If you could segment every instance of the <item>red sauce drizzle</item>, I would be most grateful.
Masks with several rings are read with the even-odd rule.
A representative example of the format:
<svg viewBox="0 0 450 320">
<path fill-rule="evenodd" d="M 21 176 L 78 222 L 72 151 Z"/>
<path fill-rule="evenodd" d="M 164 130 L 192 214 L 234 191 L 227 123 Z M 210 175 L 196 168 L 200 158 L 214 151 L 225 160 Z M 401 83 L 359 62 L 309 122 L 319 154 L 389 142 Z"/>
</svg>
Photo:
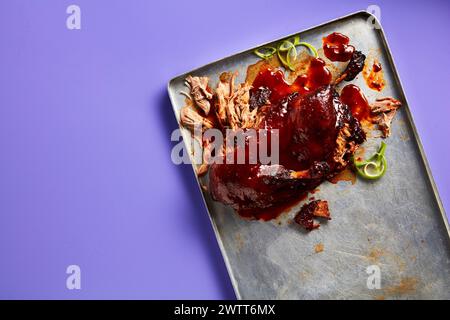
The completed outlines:
<svg viewBox="0 0 450 320">
<path fill-rule="evenodd" d="M 350 85 L 345 86 L 342 91 L 340 95 L 341 101 L 349 107 L 352 114 L 356 118 L 360 121 L 365 120 L 370 120 L 371 114 L 371 110 L 368 102 L 365 96 L 358 86 L 352 84 L 348 84 Z"/>
<path fill-rule="evenodd" d="M 346 36 L 340 33 L 335 32 L 323 38 L 323 47 L 324 53 L 327 58 L 332 61 L 338 61 L 342 62 L 349 61 L 351 58 L 355 49 L 353 46 L 349 45 L 350 39 Z"/>
<path fill-rule="evenodd" d="M 367 64 L 365 67 L 363 73 L 363 75 L 369 88 L 374 89 L 372 90 L 380 91 L 384 89 L 385 83 L 383 75 L 382 65 L 376 58 L 371 68 Z"/>
<path fill-rule="evenodd" d="M 273 71 L 268 66 L 259 72 L 253 83 L 253 88 L 266 87 L 271 90 L 270 100 L 272 104 L 275 104 L 290 94 L 296 92 L 303 94 L 314 91 L 318 88 L 324 85 L 330 84 L 333 76 L 326 66 L 326 62 L 319 58 L 315 58 L 311 60 L 310 65 L 306 74 L 300 76 L 291 84 L 289 84 L 285 81 L 283 72 L 281 70 Z"/>
<path fill-rule="evenodd" d="M 373 65 L 373 70 L 374 72 L 378 72 L 382 70 L 382 68 L 381 63 L 377 62 L 376 61 Z"/>
</svg>

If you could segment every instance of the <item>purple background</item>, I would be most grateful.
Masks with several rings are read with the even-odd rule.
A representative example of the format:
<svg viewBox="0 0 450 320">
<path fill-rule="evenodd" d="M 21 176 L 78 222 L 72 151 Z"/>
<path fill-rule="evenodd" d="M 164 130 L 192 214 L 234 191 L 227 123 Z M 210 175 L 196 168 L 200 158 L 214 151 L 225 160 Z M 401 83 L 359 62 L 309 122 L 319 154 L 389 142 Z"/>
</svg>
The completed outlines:
<svg viewBox="0 0 450 320">
<path fill-rule="evenodd" d="M 176 124 L 166 92 L 166 84 L 173 76 L 247 48 L 376 4 L 381 7 L 381 17 L 406 93 L 444 204 L 448 210 L 450 204 L 449 137 L 450 66 L 448 32 L 450 28 L 450 1 L 402 1 L 338 1 L 317 5 L 317 1 L 228 1 L 220 4 L 212 1 L 167 1 L 121 0 L 23 1 L 1 0 L 0 8 L 0 298 L 235 298 L 229 279 L 190 167 L 173 165 L 170 159 L 171 143 L 169 137 Z M 70 264 L 79 264 L 82 270 L 82 289 L 69 291 L 65 286 L 65 269 Z M 82 9 L 82 30 L 66 30 L 66 7 L 74 2 Z"/>
</svg>

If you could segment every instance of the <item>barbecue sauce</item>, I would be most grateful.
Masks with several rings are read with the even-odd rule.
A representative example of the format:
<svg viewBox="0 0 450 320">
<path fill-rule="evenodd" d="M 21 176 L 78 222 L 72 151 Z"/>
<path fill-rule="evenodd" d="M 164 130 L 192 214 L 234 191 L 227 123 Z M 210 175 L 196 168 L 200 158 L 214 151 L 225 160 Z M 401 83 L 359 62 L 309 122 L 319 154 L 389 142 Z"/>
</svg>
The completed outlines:
<svg viewBox="0 0 450 320">
<path fill-rule="evenodd" d="M 370 67 L 370 64 L 366 64 L 366 65 L 363 71 L 363 75 L 365 80 L 368 87 L 379 92 L 384 89 L 385 84 L 383 72 L 381 63 L 377 60 L 375 59 L 372 65 Z"/>
<path fill-rule="evenodd" d="M 279 102 L 290 94 L 296 92 L 300 94 L 304 94 L 315 91 L 315 90 L 324 85 L 330 84 L 333 76 L 326 66 L 326 64 L 321 58 L 315 58 L 311 60 L 308 70 L 305 74 L 301 75 L 291 84 L 287 83 L 284 77 L 284 73 L 280 70 L 272 71 L 271 67 L 265 66 L 256 77 L 253 83 L 253 91 L 257 90 L 258 88 L 265 87 L 271 90 L 270 100 L 271 104 L 275 104 Z"/>
<path fill-rule="evenodd" d="M 242 216 L 250 219 L 271 220 L 293 207 L 326 179 L 328 172 L 336 172 L 333 156 L 340 124 L 346 109 L 331 84 L 332 76 L 322 59 L 312 58 L 305 74 L 298 76 L 291 84 L 286 81 L 283 72 L 267 64 L 261 64 L 259 72 L 252 71 L 254 79 L 250 93 L 250 108 L 260 108 L 263 117 L 259 129 L 279 129 L 279 163 L 286 172 L 294 171 L 298 172 L 312 170 L 318 175 L 309 179 L 297 180 L 276 173 L 272 176 L 262 173 L 264 165 L 254 164 L 213 165 L 210 171 L 210 187 L 213 198 L 231 206 Z M 366 118 L 368 108 L 367 101 L 357 87 L 348 87 L 344 92 L 349 109 L 357 115 L 358 119 Z"/>
<path fill-rule="evenodd" d="M 349 107 L 351 112 L 353 116 L 361 122 L 362 121 L 366 120 L 370 121 L 371 117 L 371 111 L 370 106 L 365 96 L 358 86 L 350 84 L 343 88 L 340 95 L 341 101 Z"/>
<path fill-rule="evenodd" d="M 308 169 L 313 166 L 316 161 L 326 161 L 334 149 L 338 131 L 337 124 L 337 117 L 334 102 L 333 89 L 329 85 L 332 79 L 331 73 L 323 60 L 314 58 L 311 61 L 306 74 L 299 76 L 291 85 L 286 81 L 283 72 L 279 70 L 274 70 L 269 66 L 263 66 L 253 81 L 250 101 L 257 104 L 249 107 L 265 108 L 264 119 L 260 125 L 259 129 L 279 129 L 279 163 L 288 170 L 300 171 Z M 233 203 L 239 205 L 235 209 L 241 216 L 254 219 L 270 220 L 275 218 L 307 197 L 309 191 L 314 189 L 321 183 L 322 179 L 312 179 L 299 187 L 297 182 L 288 178 L 278 186 L 275 180 L 280 181 L 281 177 L 273 177 L 274 181 L 268 181 L 273 178 L 269 176 L 262 177 L 260 173 L 263 166 L 258 164 L 235 164 L 216 167 L 210 175 L 210 181 L 215 192 L 219 194 L 232 188 Z M 257 208 L 245 207 L 247 203 L 258 203 Z M 216 183 L 224 183 L 228 188 L 216 187 Z M 222 199 L 229 199 L 230 194 L 221 196 Z M 253 190 L 248 195 L 245 190 Z M 322 94 L 317 95 L 319 89 Z M 268 195 L 263 197 L 259 195 Z"/>
<path fill-rule="evenodd" d="M 346 36 L 340 33 L 335 32 L 323 38 L 323 48 L 325 56 L 330 60 L 333 61 L 345 62 L 350 60 L 355 50 L 353 46 L 349 45 L 350 39 Z"/>
</svg>

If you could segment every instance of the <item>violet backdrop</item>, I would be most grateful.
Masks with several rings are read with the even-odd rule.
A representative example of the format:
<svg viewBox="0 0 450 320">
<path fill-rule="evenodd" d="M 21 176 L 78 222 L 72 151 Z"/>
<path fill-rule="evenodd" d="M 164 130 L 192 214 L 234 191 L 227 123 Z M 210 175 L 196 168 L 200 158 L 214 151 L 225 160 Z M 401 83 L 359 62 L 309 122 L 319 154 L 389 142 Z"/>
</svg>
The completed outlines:
<svg viewBox="0 0 450 320">
<path fill-rule="evenodd" d="M 410 105 L 419 132 L 444 204 L 449 213 L 450 199 L 449 105 L 450 97 L 450 44 L 447 37 L 450 27 L 450 1 L 321 1 L 242 1 L 171 1 L 58 0 L 23 1 L 1 0 L 0 8 L 0 298 L 47 298 L 76 299 L 80 298 L 197 299 L 234 298 L 234 294 L 190 166 L 175 166 L 170 160 L 170 132 L 177 127 L 166 91 L 167 82 L 176 75 L 245 49 L 362 9 L 373 3 L 381 8 L 381 22 L 386 32 Z M 82 290 L 66 290 L 66 266 L 78 264 L 82 271 Z M 82 30 L 66 29 L 66 8 L 71 4 L 80 5 L 82 14 Z"/>
</svg>

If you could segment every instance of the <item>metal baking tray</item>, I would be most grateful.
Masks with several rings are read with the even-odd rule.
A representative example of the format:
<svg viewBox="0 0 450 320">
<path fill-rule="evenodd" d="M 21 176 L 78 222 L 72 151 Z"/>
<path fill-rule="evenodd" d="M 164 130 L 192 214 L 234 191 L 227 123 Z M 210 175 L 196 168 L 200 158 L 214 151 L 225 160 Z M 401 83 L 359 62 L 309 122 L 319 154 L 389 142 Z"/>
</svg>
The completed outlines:
<svg viewBox="0 0 450 320">
<path fill-rule="evenodd" d="M 333 184 L 326 182 L 319 187 L 320 191 L 314 194 L 316 199 L 326 199 L 329 203 L 332 220 L 311 232 L 304 232 L 287 220 L 302 203 L 277 220 L 269 222 L 244 220 L 223 204 L 213 201 L 205 191 L 203 197 L 237 297 L 245 299 L 450 299 L 450 254 L 449 225 L 427 162 L 383 29 L 370 27 L 366 20 L 375 18 L 367 12 L 360 11 L 298 33 L 302 39 L 320 48 L 323 36 L 336 31 L 348 35 L 353 45 L 363 52 L 375 54 L 383 66 L 386 88 L 380 93 L 368 89 L 361 75 L 352 83 L 358 84 L 371 102 L 378 96 L 392 96 L 402 101 L 403 105 L 399 110 L 393 123 L 392 133 L 388 140 L 387 158 L 389 169 L 383 178 L 374 182 L 368 182 L 358 179 L 355 185 L 343 181 Z M 214 87 L 220 73 L 226 71 L 239 71 L 238 82 L 243 82 L 248 65 L 256 63 L 259 59 L 253 53 L 255 47 L 176 77 L 169 82 L 168 89 L 176 117 L 179 121 L 179 111 L 184 105 L 184 96 L 178 93 L 186 89 L 183 83 L 186 75 L 209 76 Z M 380 271 L 380 289 L 369 289 L 367 267 L 377 265 Z M 182 128 L 184 140 L 189 150 L 191 136 L 186 130 Z M 323 247 L 323 252 L 316 252 L 318 245 Z M 370 147 L 371 138 L 364 147 Z M 290 36 L 271 42 L 276 43 Z"/>
</svg>

